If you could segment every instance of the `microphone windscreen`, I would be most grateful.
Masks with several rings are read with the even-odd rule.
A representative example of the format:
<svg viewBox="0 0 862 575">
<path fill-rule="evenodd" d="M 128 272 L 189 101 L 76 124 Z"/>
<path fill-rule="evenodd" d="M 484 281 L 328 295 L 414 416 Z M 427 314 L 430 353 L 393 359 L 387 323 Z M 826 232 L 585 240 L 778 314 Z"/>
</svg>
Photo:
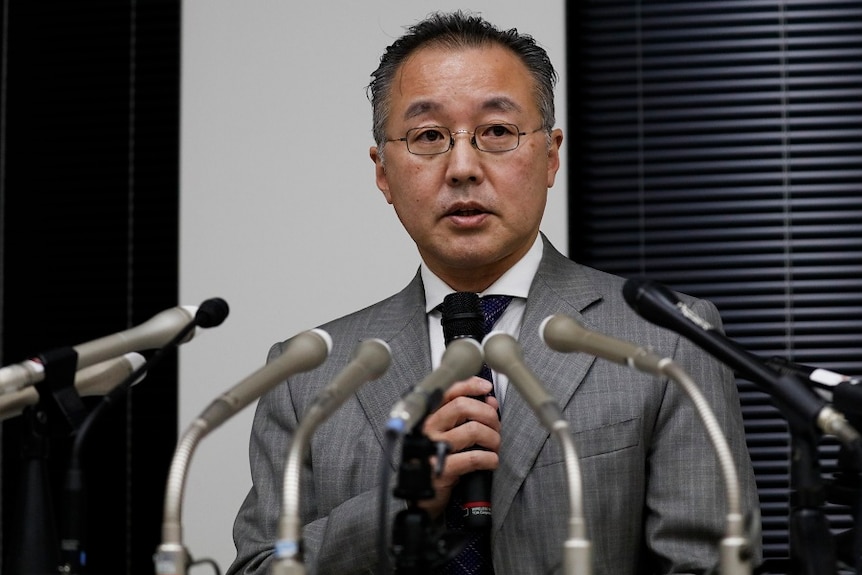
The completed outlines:
<svg viewBox="0 0 862 575">
<path fill-rule="evenodd" d="M 227 303 L 224 299 L 216 297 L 208 299 L 201 303 L 195 315 L 195 324 L 200 327 L 207 328 L 218 326 L 225 320 L 229 312 L 229 307 Z"/>
<path fill-rule="evenodd" d="M 457 339 L 468 337 L 481 341 L 485 334 L 484 315 L 482 311 L 478 294 L 470 292 L 457 292 L 446 295 L 441 308 L 442 315 L 441 320 L 446 345 Z"/>
</svg>

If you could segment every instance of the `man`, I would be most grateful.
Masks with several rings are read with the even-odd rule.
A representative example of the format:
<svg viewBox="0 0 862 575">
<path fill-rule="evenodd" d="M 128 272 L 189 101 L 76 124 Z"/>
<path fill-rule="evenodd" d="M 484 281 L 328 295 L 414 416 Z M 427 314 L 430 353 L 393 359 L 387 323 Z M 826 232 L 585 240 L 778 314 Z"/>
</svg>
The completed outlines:
<svg viewBox="0 0 862 575">
<path fill-rule="evenodd" d="M 446 295 L 455 291 L 514 296 L 495 326 L 518 337 L 529 366 L 565 411 L 581 463 L 588 534 L 594 548 L 594 574 L 699 573 L 715 566 L 726 513 L 725 493 L 713 450 L 689 400 L 676 385 L 588 355 L 554 353 L 539 339 L 538 326 L 550 314 L 568 314 L 596 331 L 647 346 L 677 362 L 701 386 L 732 446 L 740 475 L 745 512 L 756 512 L 758 504 L 731 372 L 683 339 L 640 319 L 621 298 L 622 279 L 573 263 L 557 251 L 538 230 L 549 190 L 560 166 L 561 129 L 554 128 L 553 88 L 557 76 L 545 52 L 528 35 L 499 30 L 477 16 L 437 13 L 416 25 L 387 49 L 370 83 L 376 145 L 370 149 L 377 185 L 416 244 L 422 260 L 418 274 L 404 290 L 370 307 L 322 326 L 336 342 L 329 358 L 320 368 L 287 381 L 259 401 L 253 428 L 250 455 L 254 484 L 238 515 L 234 531 L 238 554 L 230 573 L 265 573 L 277 534 L 285 454 L 292 434 L 308 405 L 348 361 L 355 343 L 373 337 L 384 339 L 392 349 L 393 364 L 384 376 L 366 385 L 315 432 L 301 486 L 305 566 L 319 574 L 382 573 L 376 546 L 379 467 L 389 410 L 403 394 L 438 365 L 445 346 L 438 307 Z M 478 402 L 493 386 L 477 376 L 449 387 L 439 408 L 426 418 L 422 430 L 430 440 L 447 442 L 452 449 L 441 474 L 432 480 L 436 496 L 420 505 L 438 523 L 461 476 L 477 470 L 493 470 L 491 560 L 496 574 L 560 573 L 569 510 L 562 452 L 516 392 L 497 374 L 495 395 Z M 711 303 L 685 299 L 701 316 L 718 325 L 720 319 Z M 758 540 L 751 550 L 758 561 Z"/>
</svg>

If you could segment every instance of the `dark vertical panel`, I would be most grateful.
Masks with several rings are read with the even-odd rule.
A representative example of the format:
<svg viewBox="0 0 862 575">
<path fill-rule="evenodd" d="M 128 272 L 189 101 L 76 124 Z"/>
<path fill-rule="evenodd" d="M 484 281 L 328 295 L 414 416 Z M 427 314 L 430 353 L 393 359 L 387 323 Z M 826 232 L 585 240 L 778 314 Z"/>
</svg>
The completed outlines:
<svg viewBox="0 0 862 575">
<path fill-rule="evenodd" d="M 181 4 L 179 0 L 150 1 L 136 4 L 136 71 L 135 108 L 133 122 L 135 148 L 132 211 L 133 255 L 130 267 L 132 276 L 131 287 L 133 293 L 132 320 L 136 324 L 177 303 L 179 278 L 179 182 L 180 30 Z M 165 484 L 177 437 L 178 399 L 176 354 L 172 355 L 149 376 L 146 385 L 137 386 L 131 405 L 131 457 L 127 498 L 131 503 L 127 544 L 130 573 L 153 573 L 152 556 L 161 540 L 161 523 Z M 181 302 L 193 305 L 201 302 Z"/>
<path fill-rule="evenodd" d="M 131 327 L 177 303 L 179 43 L 179 1 L 87 1 L 6 0 L 3 64 L 6 77 L 3 160 L 2 217 L 2 365 L 6 365 L 59 346 L 74 345 Z M 83 454 L 89 492 L 88 521 L 90 536 L 88 573 L 153 573 L 152 554 L 160 537 L 161 502 L 169 462 L 176 440 L 176 362 L 171 359 L 152 372 L 127 400 L 96 425 Z M 11 504 L 21 498 L 20 476 L 23 417 L 3 422 L 3 566 L 21 550 L 14 547 L 14 535 L 24 520 Z M 55 507 L 62 511 L 59 489 L 71 440 L 68 428 L 58 425 L 52 438 L 49 465 Z"/>
</svg>

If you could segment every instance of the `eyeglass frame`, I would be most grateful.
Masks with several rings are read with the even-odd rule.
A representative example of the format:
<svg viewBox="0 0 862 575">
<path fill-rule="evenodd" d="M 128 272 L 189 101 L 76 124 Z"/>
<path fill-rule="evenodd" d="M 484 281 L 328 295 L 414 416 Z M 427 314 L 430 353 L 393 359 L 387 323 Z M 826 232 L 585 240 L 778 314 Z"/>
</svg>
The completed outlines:
<svg viewBox="0 0 862 575">
<path fill-rule="evenodd" d="M 520 145 L 520 137 L 532 134 L 546 129 L 543 125 L 533 131 L 520 131 L 519 127 L 515 124 L 506 122 L 493 122 L 477 125 L 472 132 L 462 129 L 453 131 L 447 127 L 436 125 L 420 126 L 408 129 L 403 137 L 397 138 L 389 138 L 384 141 L 389 142 L 404 142 L 408 152 L 414 155 L 423 156 L 432 156 L 441 155 L 449 152 L 454 148 L 455 142 L 455 136 L 459 134 L 470 134 L 470 143 L 472 147 L 481 152 L 495 154 L 508 152 L 517 149 Z M 449 133 L 449 143 L 448 148 L 440 152 L 424 153 L 418 153 L 411 150 L 408 141 L 408 136 L 412 131 L 430 129 L 432 128 L 438 128 Z M 517 140 L 514 147 L 503 150 L 486 150 L 479 148 L 475 133 L 481 128 L 495 126 L 512 126 L 517 136 Z"/>
</svg>

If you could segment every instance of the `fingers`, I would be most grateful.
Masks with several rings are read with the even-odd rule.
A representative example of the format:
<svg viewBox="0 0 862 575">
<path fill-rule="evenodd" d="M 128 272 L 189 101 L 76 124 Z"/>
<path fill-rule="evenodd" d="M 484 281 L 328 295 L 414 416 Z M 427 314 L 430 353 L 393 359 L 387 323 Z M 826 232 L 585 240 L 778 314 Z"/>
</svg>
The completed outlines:
<svg viewBox="0 0 862 575">
<path fill-rule="evenodd" d="M 441 513 L 453 489 L 463 474 L 478 470 L 495 470 L 499 463 L 498 453 L 500 446 L 500 422 L 497 410 L 499 405 L 496 398 L 486 396 L 492 389 L 491 383 L 479 377 L 472 377 L 450 387 L 445 393 L 440 406 L 425 419 L 422 432 L 432 441 L 443 441 L 449 445 L 450 451 L 446 458 L 442 474 L 432 479 L 435 496 L 433 500 L 424 501 L 419 504 L 434 517 Z M 477 446 L 481 449 L 469 449 Z"/>
<path fill-rule="evenodd" d="M 497 411 L 498 404 L 496 399 L 492 397 L 478 399 L 474 397 L 483 395 L 490 390 L 490 383 L 478 377 L 455 384 L 444 396 L 443 402 L 436 411 L 427 417 L 422 430 L 432 441 L 446 441 L 453 452 L 477 445 L 493 451 L 498 451 L 500 439 L 500 422 Z"/>
<path fill-rule="evenodd" d="M 491 381 L 475 376 L 454 384 L 447 389 L 443 397 L 442 404 L 460 396 L 486 396 L 493 388 Z"/>
<path fill-rule="evenodd" d="M 432 486 L 435 498 L 418 502 L 419 506 L 427 511 L 433 519 L 443 513 L 453 490 L 462 476 L 467 473 L 481 469 L 490 470 L 496 469 L 498 465 L 498 456 L 496 452 L 483 450 L 470 450 L 458 453 L 453 453 L 447 456 L 443 472 L 440 476 L 432 476 Z"/>
</svg>

